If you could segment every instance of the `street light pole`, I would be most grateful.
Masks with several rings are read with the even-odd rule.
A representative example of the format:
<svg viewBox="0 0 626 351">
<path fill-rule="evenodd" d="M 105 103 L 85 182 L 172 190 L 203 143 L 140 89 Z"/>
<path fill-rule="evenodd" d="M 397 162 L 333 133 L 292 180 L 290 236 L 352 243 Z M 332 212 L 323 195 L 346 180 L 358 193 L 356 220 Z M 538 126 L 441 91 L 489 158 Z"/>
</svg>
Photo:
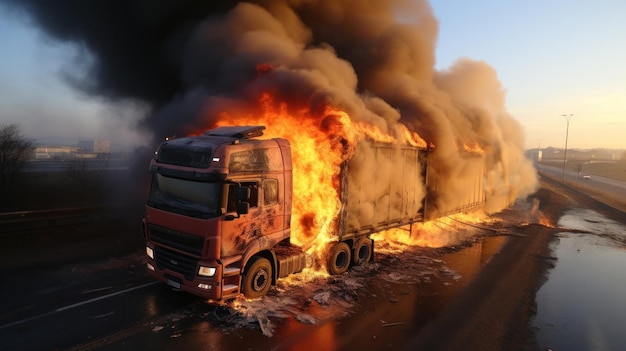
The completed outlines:
<svg viewBox="0 0 626 351">
<path fill-rule="evenodd" d="M 567 157 L 567 147 L 568 141 L 569 123 L 570 121 L 573 116 L 573 114 L 562 114 L 563 118 L 564 116 L 567 122 L 566 135 L 565 143 L 564 158 L 562 179 L 563 183 L 565 180 L 565 173 Z"/>
</svg>

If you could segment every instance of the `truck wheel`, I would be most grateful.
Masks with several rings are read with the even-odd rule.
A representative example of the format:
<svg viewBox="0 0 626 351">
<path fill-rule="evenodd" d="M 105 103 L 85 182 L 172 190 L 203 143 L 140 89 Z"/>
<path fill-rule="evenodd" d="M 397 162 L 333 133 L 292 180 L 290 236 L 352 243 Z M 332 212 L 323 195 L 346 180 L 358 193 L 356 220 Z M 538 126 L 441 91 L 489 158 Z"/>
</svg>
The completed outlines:
<svg viewBox="0 0 626 351">
<path fill-rule="evenodd" d="M 340 242 L 332 246 L 329 252 L 328 256 L 327 267 L 327 271 L 332 275 L 339 275 L 345 273 L 348 269 L 350 265 L 351 259 L 351 250 L 349 246 L 344 242 Z"/>
<path fill-rule="evenodd" d="M 353 263 L 356 265 L 360 265 L 371 260 L 372 256 L 372 240 L 366 237 L 365 237 L 358 240 L 355 246 L 353 257 Z"/>
<path fill-rule="evenodd" d="M 272 276 L 272 268 L 270 262 L 265 258 L 261 257 L 257 257 L 252 259 L 249 267 L 244 274 L 242 284 L 242 292 L 246 298 L 253 299 L 259 298 L 267 294 L 271 286 Z"/>
</svg>

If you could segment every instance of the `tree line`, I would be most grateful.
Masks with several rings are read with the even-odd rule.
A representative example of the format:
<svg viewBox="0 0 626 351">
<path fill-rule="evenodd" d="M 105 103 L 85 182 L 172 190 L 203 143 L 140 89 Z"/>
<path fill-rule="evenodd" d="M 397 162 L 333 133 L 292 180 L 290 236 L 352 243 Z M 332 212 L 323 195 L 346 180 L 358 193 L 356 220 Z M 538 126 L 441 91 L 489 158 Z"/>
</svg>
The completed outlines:
<svg viewBox="0 0 626 351">
<path fill-rule="evenodd" d="M 33 143 L 24 137 L 21 132 L 19 125 L 14 123 L 2 123 L 0 126 L 0 204 L 7 200 L 9 192 L 15 182 L 16 178 L 25 165 L 27 160 L 31 158 L 34 148 Z"/>
</svg>

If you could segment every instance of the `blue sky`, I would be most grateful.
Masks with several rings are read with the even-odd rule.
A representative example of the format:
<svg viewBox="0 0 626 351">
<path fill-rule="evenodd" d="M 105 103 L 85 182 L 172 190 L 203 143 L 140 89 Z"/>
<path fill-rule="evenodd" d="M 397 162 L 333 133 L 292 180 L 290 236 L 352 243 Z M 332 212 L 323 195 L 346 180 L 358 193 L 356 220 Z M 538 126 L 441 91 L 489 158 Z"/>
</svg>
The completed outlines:
<svg viewBox="0 0 626 351">
<path fill-rule="evenodd" d="M 589 148 L 593 147 L 626 148 L 626 0 L 538 0 L 510 1 L 480 0 L 472 1 L 432 0 L 431 4 L 440 23 L 440 29 L 437 52 L 437 69 L 444 69 L 460 57 L 483 60 L 496 69 L 501 83 L 507 92 L 507 109 L 525 127 L 527 147 L 548 146 L 564 147 L 566 122 L 562 114 L 573 114 L 570 124 L 568 147 Z"/>
<path fill-rule="evenodd" d="M 605 147 L 626 149 L 626 0 L 536 0 L 514 1 L 480 0 L 471 1 L 445 0 L 432 0 L 431 4 L 440 22 L 436 69 L 444 70 L 461 57 L 485 61 L 495 69 L 507 95 L 507 110 L 524 126 L 527 147 L 547 146 L 564 147 L 566 122 L 561 114 L 574 114 L 570 123 L 568 147 L 577 148 Z M 72 90 L 63 83 L 58 74 L 70 64 L 74 48 L 49 41 L 26 20 L 0 7 L 0 122 L 19 122 L 25 135 L 31 138 L 62 141 L 78 139 L 103 138 L 123 146 L 140 144 L 146 140 L 131 128 L 133 118 L 112 118 L 112 108 Z"/>
</svg>

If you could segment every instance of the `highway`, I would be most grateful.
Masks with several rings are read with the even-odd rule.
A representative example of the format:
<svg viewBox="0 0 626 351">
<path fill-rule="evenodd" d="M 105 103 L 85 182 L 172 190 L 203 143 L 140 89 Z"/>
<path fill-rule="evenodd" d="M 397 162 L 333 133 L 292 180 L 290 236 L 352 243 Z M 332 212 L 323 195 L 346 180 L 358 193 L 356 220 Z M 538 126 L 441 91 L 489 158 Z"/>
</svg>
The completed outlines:
<svg viewBox="0 0 626 351">
<path fill-rule="evenodd" d="M 595 175 L 589 175 L 588 180 L 582 176 L 577 172 L 571 171 L 565 171 L 565 182 L 579 187 L 587 188 L 591 190 L 603 193 L 610 197 L 624 201 L 626 201 L 626 182 Z M 548 166 L 537 164 L 534 165 L 540 174 L 544 174 L 555 180 L 563 181 L 563 172 L 562 168 Z"/>
<path fill-rule="evenodd" d="M 540 267 L 548 267 L 552 259 L 536 251 L 522 252 L 519 245 L 546 237 L 551 228 L 518 224 L 527 214 L 527 206 L 505 211 L 505 220 L 486 232 L 490 235 L 465 246 L 443 250 L 404 246 L 398 251 L 388 251 L 383 242 L 377 243 L 376 262 L 341 276 L 300 281 L 297 276 L 289 282 L 274 287 L 266 298 L 251 302 L 241 299 L 228 305 L 216 306 L 152 280 L 145 271 L 144 246 L 141 228 L 141 208 L 119 214 L 86 213 L 82 216 L 63 214 L 68 222 L 57 221 L 44 232 L 39 226 L 40 220 L 56 213 L 45 211 L 35 213 L 39 219 L 5 216 L 3 243 L 0 247 L 0 274 L 3 288 L 0 292 L 0 348 L 10 350 L 134 350 L 138 349 L 273 350 L 316 349 L 342 350 L 363 349 L 404 349 L 417 336 L 441 330 L 444 342 L 458 331 L 479 326 L 483 323 L 519 325 L 518 329 L 511 329 L 521 341 L 531 337 L 524 332 L 524 321 L 497 320 L 491 317 L 502 315 L 502 302 L 509 298 L 518 309 L 522 292 L 526 294 L 529 282 L 519 283 L 527 268 L 519 263 L 541 261 Z M 626 199 L 626 183 L 599 177 L 583 178 L 570 171 L 566 176 L 566 183 L 584 185 Z M 484 292 L 495 292 L 493 282 L 506 280 L 514 269 L 518 270 L 511 284 L 523 284 L 523 289 L 503 285 L 503 293 L 483 300 Z M 539 173 L 560 181 L 562 169 L 538 165 Z M 482 343 L 501 336 L 487 328 L 480 333 L 468 333 Z M 550 204 L 559 197 L 543 196 L 542 211 L 551 208 L 564 209 L 569 203 Z M 18 222 L 38 224 L 36 230 L 7 229 Z M 474 226 L 462 229 L 472 235 L 486 234 Z M 484 312 L 468 314 L 468 305 L 475 297 L 477 302 L 470 309 Z M 546 231 L 546 235 L 530 235 L 538 230 Z M 484 317 L 480 324 L 470 318 Z M 472 278 L 486 273 L 482 280 Z"/>
</svg>

